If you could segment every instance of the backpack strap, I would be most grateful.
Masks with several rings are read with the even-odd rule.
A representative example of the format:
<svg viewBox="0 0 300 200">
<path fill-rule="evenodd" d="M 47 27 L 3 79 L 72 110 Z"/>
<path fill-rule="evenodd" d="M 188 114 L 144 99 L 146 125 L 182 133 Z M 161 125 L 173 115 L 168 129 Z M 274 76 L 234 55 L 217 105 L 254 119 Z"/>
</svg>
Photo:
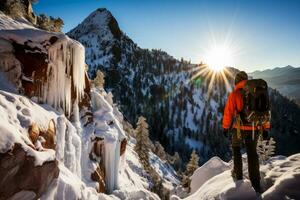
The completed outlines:
<svg viewBox="0 0 300 200">
<path fill-rule="evenodd" d="M 235 111 L 236 113 L 235 118 L 236 116 L 237 131 L 237 138 L 240 139 L 242 138 L 241 131 L 241 126 L 243 126 L 243 123 L 241 117 L 241 110 L 240 112 L 238 111 L 236 103 L 234 103 Z M 243 89 L 241 88 L 237 90 L 239 91 L 237 92 L 240 92 L 243 97 Z"/>
<path fill-rule="evenodd" d="M 241 119 L 239 114 L 238 113 L 236 121 L 237 125 L 237 138 L 240 139 L 241 139 L 241 127 L 240 129 L 241 123 Z"/>
</svg>

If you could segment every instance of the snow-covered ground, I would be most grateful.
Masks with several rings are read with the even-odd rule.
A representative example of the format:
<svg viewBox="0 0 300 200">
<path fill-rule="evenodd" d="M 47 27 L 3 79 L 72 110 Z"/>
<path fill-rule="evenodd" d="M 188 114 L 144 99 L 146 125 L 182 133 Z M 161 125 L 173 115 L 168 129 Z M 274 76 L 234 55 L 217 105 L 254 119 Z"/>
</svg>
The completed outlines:
<svg viewBox="0 0 300 200">
<path fill-rule="evenodd" d="M 76 144 L 81 141 L 75 127 L 67 119 L 63 114 L 60 114 L 47 104 L 40 105 L 21 95 L 11 93 L 6 91 L 0 90 L 0 107 L 1 113 L 0 117 L 1 121 L 0 128 L 2 135 L 0 139 L 0 146 L 1 152 L 4 152 L 17 142 L 23 144 L 29 154 L 35 156 L 37 159 L 36 165 L 40 165 L 44 162 L 50 160 L 58 159 L 60 172 L 58 179 L 52 184 L 47 193 L 43 195 L 41 199 L 109 199 L 160 199 L 157 195 L 147 190 L 149 187 L 149 182 L 136 153 L 134 150 L 134 139 L 129 141 L 125 154 L 121 159 L 118 177 L 118 184 L 119 188 L 110 195 L 100 194 L 96 192 L 95 188 L 88 186 L 82 181 L 88 179 L 81 176 L 81 166 L 83 171 L 88 170 L 85 165 L 80 165 L 80 159 L 79 154 L 83 157 L 88 157 L 88 155 L 81 155 L 81 152 L 76 152 L 79 148 Z M 41 153 L 30 148 L 28 144 L 34 146 L 28 138 L 27 134 L 28 126 L 35 121 L 41 128 L 47 128 L 48 122 L 53 118 L 57 127 L 57 151 L 44 149 Z M 155 155 L 151 153 L 151 162 L 160 175 L 165 178 L 165 183 L 171 190 L 178 182 L 174 170 L 167 164 L 162 161 Z M 68 133 L 63 132 L 67 130 L 61 126 L 68 126 Z M 109 105 L 103 97 L 104 105 Z M 98 117 L 98 123 L 101 123 L 100 119 Z M 106 119 L 104 114 L 102 120 Z M 82 153 L 86 153 L 83 149 Z M 115 120 L 118 118 L 112 118 Z"/>
<path fill-rule="evenodd" d="M 205 164 L 196 170 L 193 175 L 191 184 L 192 190 L 190 195 L 185 200 L 192 200 L 229 199 L 250 199 L 248 200 L 257 199 L 277 200 L 286 199 L 299 199 L 300 195 L 299 184 L 300 186 L 300 154 L 296 154 L 289 157 L 279 156 L 272 157 L 264 164 L 260 166 L 261 174 L 261 184 L 264 191 L 262 194 L 257 194 L 252 187 L 250 182 L 248 179 L 247 167 L 244 168 L 244 180 L 234 182 L 231 176 L 231 163 L 227 163 L 216 157 L 214 157 Z M 174 195 L 173 195 L 171 199 L 181 199 Z M 245 156 L 243 160 L 245 161 Z"/>
</svg>

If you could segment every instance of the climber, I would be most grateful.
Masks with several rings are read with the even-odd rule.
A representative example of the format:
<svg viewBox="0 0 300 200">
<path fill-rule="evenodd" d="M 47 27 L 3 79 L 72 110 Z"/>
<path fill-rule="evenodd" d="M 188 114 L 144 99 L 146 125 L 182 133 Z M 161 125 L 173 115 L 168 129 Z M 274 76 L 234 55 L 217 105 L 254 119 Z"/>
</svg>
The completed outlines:
<svg viewBox="0 0 300 200">
<path fill-rule="evenodd" d="M 257 152 L 257 142 L 261 135 L 262 139 L 267 139 L 270 126 L 270 113 L 269 100 L 266 81 L 260 79 L 248 80 L 248 76 L 243 70 L 235 75 L 235 86 L 234 91 L 230 93 L 224 110 L 223 123 L 223 133 L 225 137 L 231 139 L 231 142 L 233 154 L 233 166 L 232 175 L 234 180 L 239 180 L 243 179 L 243 169 L 242 162 L 241 147 L 245 146 L 247 155 L 249 179 L 250 179 L 252 185 L 256 192 L 261 193 L 259 165 L 259 158 Z"/>
</svg>

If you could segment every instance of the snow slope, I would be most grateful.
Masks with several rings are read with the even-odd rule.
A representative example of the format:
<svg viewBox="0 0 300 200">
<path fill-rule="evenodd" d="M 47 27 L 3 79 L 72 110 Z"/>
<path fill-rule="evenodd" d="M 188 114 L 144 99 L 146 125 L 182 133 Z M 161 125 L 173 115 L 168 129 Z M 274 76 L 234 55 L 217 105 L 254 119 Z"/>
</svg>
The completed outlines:
<svg viewBox="0 0 300 200">
<path fill-rule="evenodd" d="M 0 153 L 4 153 L 11 149 L 15 143 L 21 144 L 23 148 L 27 153 L 29 155 L 34 156 L 36 161 L 36 165 L 42 165 L 44 162 L 56 159 L 55 158 L 55 153 L 52 149 L 48 149 L 42 152 L 35 151 L 29 146 L 34 146 L 28 137 L 28 127 L 34 122 L 38 124 L 42 128 L 47 129 L 49 121 L 54 118 L 57 118 L 57 115 L 53 112 L 49 112 L 25 97 L 20 95 L 13 94 L 2 90 L 0 90 L 0 133 Z"/>
<path fill-rule="evenodd" d="M 262 181 L 261 179 L 262 187 L 265 192 L 260 195 L 257 194 L 252 187 L 250 181 L 246 178 L 248 175 L 247 170 L 244 170 L 244 180 L 234 182 L 231 176 L 230 164 L 224 162 L 218 158 L 215 157 L 210 160 L 204 165 L 195 171 L 192 177 L 192 183 L 199 183 L 194 185 L 194 190 L 197 189 L 194 193 L 187 197 L 186 200 L 225 199 L 266 199 L 270 200 L 277 199 L 300 199 L 300 193 L 299 187 L 300 181 L 300 154 L 296 154 L 289 157 L 277 156 L 271 158 L 264 164 L 260 166 Z M 174 195 L 171 199 L 180 199 Z"/>
<path fill-rule="evenodd" d="M 149 188 L 151 182 L 147 179 L 149 178 L 139 161 L 137 153 L 134 150 L 135 143 L 135 139 L 131 138 L 128 142 L 125 155 L 123 160 L 121 161 L 124 169 L 120 171 L 120 190 L 114 191 L 113 195 L 114 194 L 118 196 L 126 194 L 131 194 L 138 189 L 142 189 L 145 193 L 145 188 Z M 162 177 L 164 186 L 171 191 L 180 183 L 173 168 L 167 163 L 163 161 L 157 156 L 150 151 L 150 163 L 157 173 Z M 151 195 L 155 199 L 159 199 L 158 195 Z"/>
<path fill-rule="evenodd" d="M 1 152 L 4 152 L 17 142 L 22 144 L 29 154 L 36 157 L 36 165 L 40 165 L 44 162 L 50 160 L 58 159 L 60 162 L 59 166 L 60 172 L 58 179 L 48 191 L 41 199 L 107 199 L 160 199 L 157 195 L 147 190 L 149 183 L 136 154 L 133 149 L 134 144 L 129 142 L 125 155 L 121 159 L 120 170 L 116 171 L 119 175 L 118 182 L 119 188 L 113 192 L 111 196 L 97 193 L 93 187 L 89 187 L 84 182 L 88 177 L 81 177 L 81 169 L 80 158 L 81 152 L 76 151 L 81 149 L 81 141 L 75 127 L 64 116 L 56 111 L 47 104 L 39 105 L 24 96 L 0 90 L 0 107 L 1 113 L 0 117 L 1 121 L 0 128 L 1 132 L 0 145 Z M 56 151 L 49 149 L 45 149 L 41 152 L 35 151 L 30 148 L 27 144 L 34 146 L 28 138 L 27 131 L 29 125 L 33 122 L 37 123 L 41 127 L 47 129 L 48 123 L 52 118 L 57 125 L 57 147 Z M 155 158 L 155 165 L 164 166 L 163 162 L 159 160 L 155 155 L 150 156 Z M 170 168 L 169 171 L 163 171 L 167 174 L 175 174 Z M 104 104 L 109 104 L 103 98 Z M 88 170 L 83 164 L 83 170 Z M 101 123 L 98 117 L 98 123 Z M 111 151 L 116 152 L 112 148 Z M 83 149 L 82 153 L 86 153 Z M 87 155 L 83 154 L 84 158 Z M 80 144 L 78 147 L 76 144 Z"/>
</svg>

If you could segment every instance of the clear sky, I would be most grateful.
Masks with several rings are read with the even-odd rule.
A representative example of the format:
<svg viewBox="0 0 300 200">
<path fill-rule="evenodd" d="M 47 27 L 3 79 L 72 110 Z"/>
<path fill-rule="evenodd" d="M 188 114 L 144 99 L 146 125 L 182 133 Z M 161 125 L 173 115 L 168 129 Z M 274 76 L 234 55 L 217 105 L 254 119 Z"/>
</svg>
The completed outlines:
<svg viewBox="0 0 300 200">
<path fill-rule="evenodd" d="M 226 41 L 227 45 L 234 51 L 233 66 L 249 72 L 260 69 L 279 67 L 290 65 L 300 68 L 300 1 L 296 0 L 222 0 L 134 0 L 40 0 L 34 7 L 36 13 L 43 13 L 57 17 L 61 17 L 64 21 L 65 25 L 63 31 L 67 32 L 78 24 L 93 11 L 98 8 L 104 7 L 111 11 L 117 20 L 121 29 L 142 48 L 150 48 L 162 49 L 178 59 L 182 57 L 195 63 L 199 63 L 207 50 L 211 47 L 212 43 L 217 44 L 221 44 Z"/>
</svg>

